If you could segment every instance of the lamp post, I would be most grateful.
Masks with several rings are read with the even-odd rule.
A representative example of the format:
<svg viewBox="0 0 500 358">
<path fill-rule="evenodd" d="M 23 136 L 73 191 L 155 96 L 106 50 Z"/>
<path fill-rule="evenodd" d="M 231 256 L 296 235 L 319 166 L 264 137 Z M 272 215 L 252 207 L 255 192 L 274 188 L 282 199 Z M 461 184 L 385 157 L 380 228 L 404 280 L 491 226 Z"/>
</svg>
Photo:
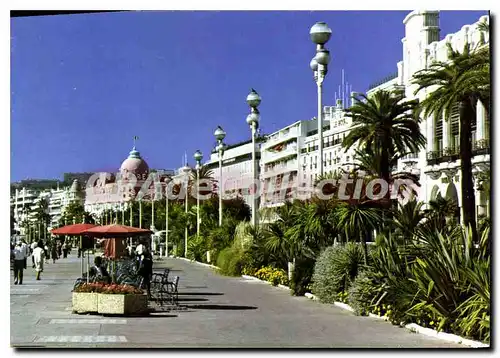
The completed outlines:
<svg viewBox="0 0 500 358">
<path fill-rule="evenodd" d="M 224 153 L 224 149 L 225 145 L 224 146 L 223 139 L 225 138 L 226 134 L 223 129 L 219 126 L 218 126 L 214 133 L 214 135 L 218 143 L 216 149 L 218 153 L 219 159 L 219 225 L 221 228 L 222 224 L 222 193 L 223 195 L 222 188 L 222 158 Z"/>
<path fill-rule="evenodd" d="M 165 203 L 166 207 L 165 216 L 165 222 L 166 226 L 165 233 L 165 256 L 167 259 L 168 255 L 168 242 L 169 236 L 168 238 L 169 232 L 169 196 L 168 187 L 169 183 L 170 182 L 165 179 Z"/>
<path fill-rule="evenodd" d="M 258 176 L 256 162 L 256 136 L 257 130 L 259 125 L 260 113 L 257 107 L 261 104 L 261 98 L 257 92 L 253 89 L 252 89 L 246 100 L 251 109 L 251 113 L 246 117 L 247 124 L 249 124 L 251 129 L 252 143 L 252 173 L 253 185 L 258 180 Z M 257 192 L 258 186 L 254 190 L 252 198 L 252 225 L 255 227 L 258 221 L 257 218 Z"/>
<path fill-rule="evenodd" d="M 188 201 L 189 197 L 188 186 L 189 188 L 189 171 L 190 169 L 186 162 L 186 166 L 184 167 L 185 183 L 185 209 L 186 219 L 187 219 L 188 215 L 189 205 Z M 187 258 L 188 252 L 188 221 L 186 220 L 185 233 L 184 253 L 184 257 Z"/>
<path fill-rule="evenodd" d="M 199 173 L 200 175 L 201 162 L 203 158 L 203 156 L 200 150 L 197 150 L 194 154 L 194 158 L 196 162 L 197 183 L 197 190 L 196 194 L 197 202 L 197 236 L 199 239 L 200 231 L 200 201 L 199 182 L 200 178 Z"/>
<path fill-rule="evenodd" d="M 310 66 L 314 73 L 314 78 L 317 84 L 318 100 L 318 140 L 319 170 L 319 176 L 323 176 L 323 121 L 322 98 L 323 89 L 322 85 L 327 73 L 327 67 L 330 60 L 329 51 L 325 48 L 325 44 L 327 43 L 331 36 L 332 31 L 325 22 L 318 22 L 311 27 L 310 32 L 311 41 L 316 44 L 316 56 L 310 61 Z"/>
</svg>

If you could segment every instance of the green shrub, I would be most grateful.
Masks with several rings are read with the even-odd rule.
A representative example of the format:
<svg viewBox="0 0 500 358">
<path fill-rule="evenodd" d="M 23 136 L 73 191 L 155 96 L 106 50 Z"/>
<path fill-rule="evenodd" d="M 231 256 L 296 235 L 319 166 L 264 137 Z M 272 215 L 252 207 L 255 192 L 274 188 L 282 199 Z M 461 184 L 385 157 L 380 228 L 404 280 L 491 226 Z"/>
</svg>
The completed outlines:
<svg viewBox="0 0 500 358">
<path fill-rule="evenodd" d="M 206 240 L 204 237 L 200 236 L 199 237 L 195 235 L 195 236 L 190 237 L 188 240 L 188 254 L 187 258 L 201 262 L 205 262 L 206 260 L 206 250 L 207 252 L 206 245 Z"/>
<path fill-rule="evenodd" d="M 315 262 L 314 259 L 308 258 L 303 258 L 299 259 L 296 259 L 295 265 L 289 286 L 291 291 L 291 294 L 295 296 L 303 296 L 308 290 L 309 285 L 312 283 L 312 277 L 313 275 Z"/>
<path fill-rule="evenodd" d="M 221 274 L 229 276 L 240 276 L 242 272 L 243 266 L 242 258 L 244 252 L 240 249 L 234 247 L 230 247 L 224 249 L 220 251 L 217 257 L 217 265 Z"/>
<path fill-rule="evenodd" d="M 382 275 L 379 273 L 375 273 L 371 271 L 363 271 L 355 278 L 348 291 L 347 303 L 354 309 L 355 314 L 360 315 L 368 315 L 373 309 L 376 303 L 382 289 Z"/>
<path fill-rule="evenodd" d="M 315 295 L 323 302 L 328 303 L 332 303 L 338 299 L 338 293 L 346 292 L 353 281 L 360 271 L 364 264 L 363 250 L 361 246 L 353 243 L 345 245 L 330 246 L 323 251 L 316 262 L 314 270 L 312 290 Z"/>
</svg>

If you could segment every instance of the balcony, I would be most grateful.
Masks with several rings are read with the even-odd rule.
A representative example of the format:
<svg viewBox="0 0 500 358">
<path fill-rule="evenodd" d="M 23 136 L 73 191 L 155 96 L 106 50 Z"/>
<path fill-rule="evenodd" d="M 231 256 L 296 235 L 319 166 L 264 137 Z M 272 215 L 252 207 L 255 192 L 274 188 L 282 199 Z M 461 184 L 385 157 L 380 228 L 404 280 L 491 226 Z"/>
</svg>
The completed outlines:
<svg viewBox="0 0 500 358">
<path fill-rule="evenodd" d="M 427 161 L 428 165 L 434 165 L 439 164 L 443 162 L 451 162 L 459 159 L 459 148 L 446 148 L 443 150 L 428 152 L 427 153 Z"/>
<path fill-rule="evenodd" d="M 285 145 L 272 153 L 269 149 L 265 151 L 262 155 L 262 161 L 267 163 L 279 160 L 288 157 L 288 156 L 297 155 L 298 147 L 296 143 Z"/>
<path fill-rule="evenodd" d="M 290 161 L 283 164 L 276 165 L 272 167 L 265 168 L 262 174 L 264 178 L 270 177 L 285 173 L 291 171 L 297 171 L 298 169 L 298 161 L 296 160 L 292 160 L 294 161 Z"/>
<path fill-rule="evenodd" d="M 480 140 L 474 140 L 472 143 L 472 150 L 473 156 L 480 155 L 485 155 L 490 154 L 490 144 L 488 139 L 484 139 Z"/>
<path fill-rule="evenodd" d="M 460 159 L 460 148 L 446 148 L 441 151 L 437 151 L 427 152 L 427 165 L 435 165 L 444 162 L 450 162 Z M 486 139 L 482 139 L 484 140 L 472 141 L 472 156 L 489 155 L 490 153 L 490 142 Z"/>
<path fill-rule="evenodd" d="M 397 78 L 398 78 L 398 73 L 396 72 L 394 72 L 373 83 L 369 85 L 368 90 L 371 90 L 381 85 Z"/>
<path fill-rule="evenodd" d="M 291 128 L 283 130 L 269 137 L 268 138 L 267 142 L 265 144 L 266 149 L 267 149 L 275 145 L 292 138 L 296 138 L 299 134 L 298 129 L 298 127 L 293 127 L 295 128 Z"/>
</svg>

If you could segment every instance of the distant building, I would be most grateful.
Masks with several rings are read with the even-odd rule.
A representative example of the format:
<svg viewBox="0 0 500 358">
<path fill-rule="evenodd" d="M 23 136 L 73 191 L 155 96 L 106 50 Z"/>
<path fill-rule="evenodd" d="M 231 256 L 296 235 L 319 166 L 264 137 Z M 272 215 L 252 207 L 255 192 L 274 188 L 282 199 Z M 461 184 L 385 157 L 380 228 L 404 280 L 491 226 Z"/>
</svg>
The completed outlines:
<svg viewBox="0 0 500 358">
<path fill-rule="evenodd" d="M 252 170 L 252 140 L 246 141 L 227 146 L 223 154 L 222 161 L 222 187 L 225 197 L 240 197 L 244 199 L 247 204 L 251 207 L 252 203 L 252 199 L 250 195 L 250 191 L 254 182 Z M 213 150 L 209 160 L 204 165 L 213 171 L 213 178 L 216 182 L 218 190 L 220 184 L 219 153 Z M 260 147 L 264 137 L 259 137 L 256 141 L 255 147 L 256 155 L 256 160 L 257 176 L 259 179 Z"/>
</svg>

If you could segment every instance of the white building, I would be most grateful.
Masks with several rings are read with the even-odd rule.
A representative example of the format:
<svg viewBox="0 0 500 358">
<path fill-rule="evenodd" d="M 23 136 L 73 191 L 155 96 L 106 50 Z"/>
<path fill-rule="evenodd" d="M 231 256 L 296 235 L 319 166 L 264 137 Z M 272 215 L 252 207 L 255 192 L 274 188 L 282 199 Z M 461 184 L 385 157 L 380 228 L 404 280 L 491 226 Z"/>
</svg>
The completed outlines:
<svg viewBox="0 0 500 358">
<path fill-rule="evenodd" d="M 252 207 L 252 198 L 249 191 L 254 183 L 252 169 L 252 140 L 247 141 L 227 146 L 223 154 L 222 161 L 222 187 L 225 197 L 234 197 L 238 196 L 242 197 L 249 206 Z M 219 161 L 219 154 L 215 150 L 211 152 L 210 160 L 203 164 L 213 171 L 212 177 L 217 182 L 217 188 L 220 182 Z M 261 139 L 257 139 L 255 145 L 257 168 L 259 168 L 260 158 L 260 143 Z M 255 175 L 259 178 L 259 172 Z"/>
<path fill-rule="evenodd" d="M 413 11 L 404 19 L 405 31 L 405 36 L 402 40 L 403 60 L 397 63 L 397 76 L 370 90 L 369 94 L 381 89 L 392 89 L 399 88 L 404 90 L 407 98 L 423 100 L 429 93 L 422 91 L 415 97 L 414 92 L 417 86 L 412 83 L 412 77 L 415 72 L 426 68 L 434 61 L 447 61 L 447 42 L 456 50 L 461 51 L 467 41 L 474 48 L 479 44 L 483 35 L 485 46 L 489 46 L 489 34 L 481 34 L 477 27 L 482 22 L 489 23 L 489 16 L 482 16 L 477 23 L 465 25 L 456 33 L 447 35 L 444 39 L 440 40 L 439 11 Z M 451 114 L 451 118 L 425 118 L 421 125 L 421 130 L 427 139 L 427 145 L 425 149 L 401 160 L 398 166 L 399 170 L 410 169 L 419 174 L 422 186 L 420 192 L 420 200 L 427 202 L 436 198 L 439 192 L 443 197 L 454 199 L 462 206 L 460 177 L 459 146 L 459 116 L 458 109 Z M 486 116 L 484 106 L 479 102 L 477 106 L 476 121 L 473 125 L 473 161 L 473 173 L 476 179 L 479 173 L 490 170 L 489 120 Z M 489 200 L 485 192 L 476 191 L 476 197 L 477 215 L 486 215 Z"/>
<path fill-rule="evenodd" d="M 47 202 L 47 212 L 51 217 L 51 221 L 48 227 L 49 230 L 57 225 L 63 213 L 66 206 L 73 200 L 82 200 L 81 192 L 79 187 L 79 183 L 75 180 L 70 187 L 51 189 L 40 191 L 23 188 L 21 189 L 16 189 L 14 196 L 11 199 L 11 207 L 13 207 L 14 217 L 16 221 L 15 230 L 19 231 L 24 235 L 25 228 L 22 226 L 23 222 L 28 221 L 32 223 L 36 223 L 36 212 L 40 206 L 39 203 L 43 200 Z"/>
<path fill-rule="evenodd" d="M 306 198 L 311 195 L 313 186 L 320 172 L 319 163 L 317 123 L 317 118 L 310 120 L 296 122 L 269 135 L 267 141 L 262 145 L 261 176 L 266 194 L 261 200 L 261 208 L 272 207 L 282 205 L 284 201 L 296 198 Z M 324 106 L 323 141 L 323 173 L 339 172 L 352 169 L 349 163 L 354 163 L 354 147 L 346 151 L 341 144 L 351 128 L 352 120 L 344 115 L 342 101 L 337 99 L 337 106 Z"/>
</svg>

